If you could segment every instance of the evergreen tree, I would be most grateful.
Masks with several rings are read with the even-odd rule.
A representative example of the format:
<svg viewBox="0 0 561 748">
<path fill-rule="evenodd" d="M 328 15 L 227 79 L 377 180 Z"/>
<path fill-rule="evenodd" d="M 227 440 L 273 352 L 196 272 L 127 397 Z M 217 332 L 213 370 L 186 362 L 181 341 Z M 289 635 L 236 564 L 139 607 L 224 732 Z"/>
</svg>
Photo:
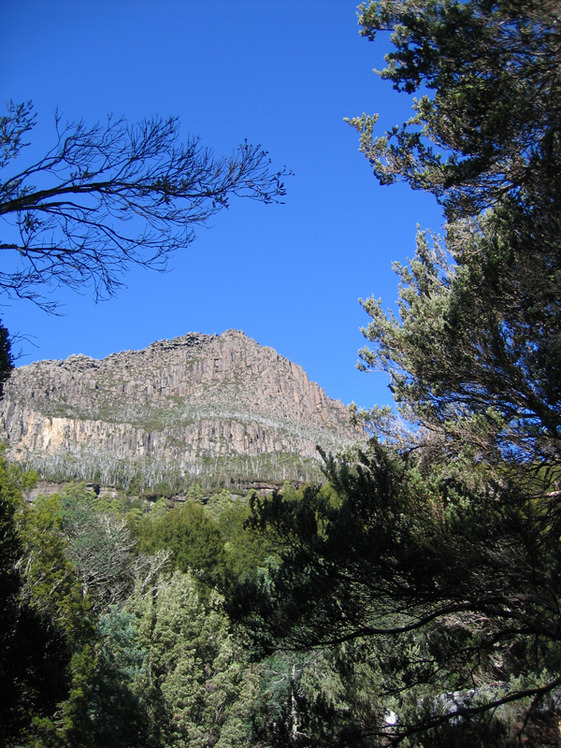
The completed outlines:
<svg viewBox="0 0 561 748">
<path fill-rule="evenodd" d="M 136 617 L 137 641 L 146 654 L 145 666 L 140 681 L 142 696 L 151 716 L 151 724 L 163 734 L 156 744 L 172 748 L 205 748 L 210 745 L 219 748 L 249 744 L 252 707 L 257 695 L 257 675 L 247 661 L 240 644 L 231 632 L 221 597 L 215 591 L 203 597 L 192 574 L 176 571 L 169 581 L 160 584 L 155 594 L 139 596 L 131 603 L 131 610 Z"/>
<path fill-rule="evenodd" d="M 381 74 L 398 90 L 423 94 L 415 101 L 413 118 L 385 135 L 374 136 L 375 118 L 364 116 L 351 121 L 361 132 L 361 145 L 382 184 L 401 180 L 435 195 L 443 204 L 449 220 L 444 239 L 429 242 L 426 234 L 419 234 L 416 254 L 407 267 L 396 266 L 401 280 L 399 318 L 384 313 L 375 297 L 363 303 L 372 320 L 364 332 L 373 345 L 361 352 L 364 367 L 389 371 L 392 389 L 407 417 L 430 430 L 438 450 L 468 440 L 490 462 L 493 448 L 529 459 L 556 463 L 561 433 L 559 375 L 561 344 L 559 340 L 561 276 L 561 89 L 557 73 L 561 63 L 561 38 L 556 1 L 502 1 L 384 2 L 362 5 L 363 33 L 373 40 L 380 31 L 391 30 L 394 47 Z"/>
<path fill-rule="evenodd" d="M 225 556 L 224 541 L 216 524 L 210 514 L 199 504 L 193 501 L 186 501 L 182 506 L 176 507 L 154 517 L 149 516 L 137 524 L 135 530 L 139 540 L 139 551 L 150 553 L 164 549 L 171 553 L 170 560 L 174 568 L 186 573 L 191 570 L 202 582 L 215 586 L 223 581 L 225 572 Z"/>
</svg>

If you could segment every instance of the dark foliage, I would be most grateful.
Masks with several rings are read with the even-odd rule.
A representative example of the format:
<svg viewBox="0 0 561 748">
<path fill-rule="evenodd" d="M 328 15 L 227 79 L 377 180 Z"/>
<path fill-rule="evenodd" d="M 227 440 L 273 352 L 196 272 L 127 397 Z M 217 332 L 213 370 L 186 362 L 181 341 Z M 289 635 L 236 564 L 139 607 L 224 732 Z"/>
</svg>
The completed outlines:
<svg viewBox="0 0 561 748">
<path fill-rule="evenodd" d="M 68 693 L 68 667 L 70 656 L 65 636 L 47 616 L 43 615 L 22 597 L 22 582 L 18 568 L 22 555 L 22 548 L 17 532 L 14 515 L 19 493 L 13 482 L 13 477 L 3 463 L 1 468 L 0 499 L 0 744 L 4 746 L 20 746 L 31 729 L 33 721 L 52 715 L 56 706 Z"/>
</svg>

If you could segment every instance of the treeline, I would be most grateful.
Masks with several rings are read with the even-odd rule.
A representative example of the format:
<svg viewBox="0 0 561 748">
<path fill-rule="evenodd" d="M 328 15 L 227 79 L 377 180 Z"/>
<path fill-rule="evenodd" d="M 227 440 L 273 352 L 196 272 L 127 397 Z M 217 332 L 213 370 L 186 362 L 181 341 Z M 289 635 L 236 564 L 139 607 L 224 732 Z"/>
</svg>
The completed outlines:
<svg viewBox="0 0 561 748">
<path fill-rule="evenodd" d="M 70 453 L 49 454 L 36 452 L 21 462 L 25 468 L 36 471 L 42 480 L 60 483 L 76 480 L 116 487 L 129 493 L 146 493 L 161 484 L 166 484 L 173 495 L 181 496 L 189 484 L 198 483 L 208 492 L 219 491 L 226 484 L 234 491 L 243 493 L 252 483 L 266 481 L 280 486 L 286 481 L 310 482 L 320 480 L 322 475 L 321 462 L 317 459 L 286 452 L 275 452 L 252 455 L 239 453 L 219 455 L 203 454 L 196 461 L 173 463 L 157 457 L 123 458 L 108 453 L 90 452 L 82 447 L 76 454 Z"/>
</svg>

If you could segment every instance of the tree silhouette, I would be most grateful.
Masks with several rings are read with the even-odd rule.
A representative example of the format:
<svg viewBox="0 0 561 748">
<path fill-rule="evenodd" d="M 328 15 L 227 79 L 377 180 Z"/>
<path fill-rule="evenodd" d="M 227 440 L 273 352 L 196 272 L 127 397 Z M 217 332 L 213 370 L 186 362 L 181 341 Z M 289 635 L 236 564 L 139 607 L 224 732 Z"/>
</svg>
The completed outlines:
<svg viewBox="0 0 561 748">
<path fill-rule="evenodd" d="M 107 117 L 107 121 L 90 126 L 82 121 L 63 124 L 58 112 L 55 117 L 56 143 L 44 156 L 18 172 L 8 170 L 27 144 L 25 138 L 35 125 L 36 117 L 31 102 L 17 105 L 11 102 L 0 122 L 0 167 L 4 175 L 0 184 L 0 211 L 6 238 L 0 241 L 0 250 L 13 253 L 8 270 L 0 271 L 0 289 L 10 298 L 28 298 L 52 312 L 58 303 L 48 301 L 40 290 L 64 285 L 73 288 L 92 287 L 96 299 L 112 296 L 122 284 L 122 274 L 133 264 L 163 271 L 170 254 L 189 245 L 195 237 L 195 229 L 228 205 L 232 196 L 247 197 L 266 203 L 279 202 L 286 192 L 281 180 L 285 172 L 272 173 L 267 152 L 244 141 L 231 156 L 218 158 L 194 136 L 179 144 L 180 124 L 176 117 L 147 119 L 131 126 L 124 118 Z"/>
</svg>

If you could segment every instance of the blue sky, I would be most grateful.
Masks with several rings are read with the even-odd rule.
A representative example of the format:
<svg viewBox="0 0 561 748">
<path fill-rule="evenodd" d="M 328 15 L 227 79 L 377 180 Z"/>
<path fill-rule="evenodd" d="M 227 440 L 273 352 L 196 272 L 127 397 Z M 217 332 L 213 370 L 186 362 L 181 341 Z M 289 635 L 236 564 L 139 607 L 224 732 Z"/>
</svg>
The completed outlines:
<svg viewBox="0 0 561 748">
<path fill-rule="evenodd" d="M 403 186 L 379 187 L 358 147 L 358 136 L 342 119 L 365 113 L 380 112 L 380 131 L 405 119 L 412 103 L 371 71 L 383 67 L 384 41 L 372 43 L 359 36 L 355 2 L 343 0 L 158 0 L 3 0 L 0 75 L 3 101 L 33 101 L 39 119 L 30 146 L 39 156 L 53 141 L 56 107 L 66 120 L 81 119 L 91 124 L 111 114 L 134 121 L 155 115 L 180 117 L 183 133 L 196 135 L 219 155 L 231 153 L 244 138 L 267 149 L 276 169 L 291 169 L 285 205 L 269 206 L 236 199 L 205 228 L 185 252 L 174 255 L 165 275 L 133 269 L 117 298 L 95 304 L 91 293 L 58 292 L 64 316 L 49 316 L 29 302 L 19 301 L 0 307 L 0 315 L 10 331 L 26 337 L 18 344 L 19 365 L 81 353 L 97 358 L 192 332 L 219 333 L 234 327 L 302 366 L 332 397 L 366 407 L 391 401 L 385 375 L 356 371 L 357 351 L 365 343 L 359 328 L 369 322 L 357 298 L 382 297 L 385 307 L 394 304 L 398 285 L 390 263 L 413 255 L 416 226 L 438 230 L 442 217 L 434 199 Z"/>
</svg>

